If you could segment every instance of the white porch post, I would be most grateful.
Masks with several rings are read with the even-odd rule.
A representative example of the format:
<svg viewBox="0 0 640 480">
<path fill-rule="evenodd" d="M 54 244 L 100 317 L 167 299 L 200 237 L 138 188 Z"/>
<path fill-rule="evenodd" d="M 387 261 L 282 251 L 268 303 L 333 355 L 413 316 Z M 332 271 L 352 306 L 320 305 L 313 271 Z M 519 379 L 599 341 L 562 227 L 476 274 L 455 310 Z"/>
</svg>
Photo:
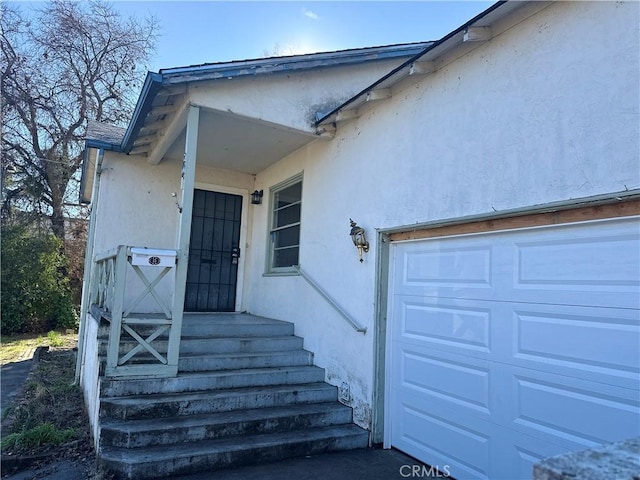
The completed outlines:
<svg viewBox="0 0 640 480">
<path fill-rule="evenodd" d="M 170 331 L 168 357 L 168 364 L 177 370 L 179 357 L 179 351 L 186 285 L 192 217 L 195 178 L 199 117 L 199 108 L 191 105 L 188 110 L 186 131 L 185 150 L 182 171 L 181 196 L 181 209 L 177 237 L 177 260 L 172 311 L 172 327 Z"/>
</svg>

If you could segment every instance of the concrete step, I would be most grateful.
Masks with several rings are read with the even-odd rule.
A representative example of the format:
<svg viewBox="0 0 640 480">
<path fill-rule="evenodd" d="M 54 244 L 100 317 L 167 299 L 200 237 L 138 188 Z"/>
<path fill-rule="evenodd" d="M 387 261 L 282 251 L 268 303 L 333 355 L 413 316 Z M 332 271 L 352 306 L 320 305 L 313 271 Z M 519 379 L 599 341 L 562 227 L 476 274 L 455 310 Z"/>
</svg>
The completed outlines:
<svg viewBox="0 0 640 480">
<path fill-rule="evenodd" d="M 101 398 L 120 396 L 203 391 L 210 390 L 277 385 L 307 384 L 324 381 L 325 374 L 324 369 L 314 366 L 287 366 L 285 367 L 263 368 L 218 371 L 182 373 L 176 377 L 168 378 L 142 378 L 135 381 L 106 378 L 101 379 L 100 390 Z"/>
<path fill-rule="evenodd" d="M 285 407 L 275 407 L 160 419 L 148 419 L 132 421 L 104 421 L 101 427 L 101 445 L 132 448 L 200 441 L 247 434 L 257 434 L 272 433 L 335 425 L 348 424 L 352 422 L 352 409 L 336 402 L 327 403 L 289 405 Z"/>
<path fill-rule="evenodd" d="M 308 429 L 290 432 L 256 435 L 249 437 L 241 436 L 171 445 L 171 449 L 164 446 L 158 446 L 135 449 L 104 447 L 101 452 L 101 465 L 118 473 L 122 478 L 137 479 L 158 478 L 218 469 L 234 465 L 247 465 L 267 462 L 307 455 L 366 447 L 368 442 L 368 432 L 354 425 L 343 425 Z"/>
<path fill-rule="evenodd" d="M 367 447 L 369 433 L 352 424 L 352 408 L 337 403 L 337 388 L 324 382 L 324 370 L 313 365 L 313 353 L 303 350 L 303 340 L 293 335 L 293 324 L 242 314 L 186 314 L 184 318 L 178 376 L 170 378 L 100 379 L 100 462 L 120 478 L 156 478 L 194 473 L 236 465 L 244 465 L 336 450 Z M 138 345 L 136 341 L 124 334 L 120 352 L 126 352 Z M 148 352 L 142 351 L 129 361 L 133 364 L 154 360 Z M 102 357 L 106 356 L 108 330 L 103 330 L 98 350 Z M 166 336 L 151 343 L 162 353 L 166 352 Z M 152 332 L 150 328 L 141 332 L 145 338 Z"/>
<path fill-rule="evenodd" d="M 280 352 L 259 352 L 216 354 L 181 354 L 179 361 L 179 373 L 230 370 L 293 366 L 308 366 L 313 365 L 313 354 L 305 350 L 299 349 Z M 130 360 L 128 364 L 153 363 L 157 362 L 153 356 L 142 351 Z M 104 375 L 106 363 L 106 356 L 102 355 L 100 361 L 100 375 Z"/>
<path fill-rule="evenodd" d="M 212 315 L 188 313 L 184 315 L 182 329 L 182 337 L 199 337 L 203 336 L 212 337 L 243 337 L 264 336 L 268 337 L 281 336 L 290 336 L 294 334 L 294 326 L 292 323 L 245 314 L 220 314 Z"/>
<path fill-rule="evenodd" d="M 105 419 L 122 419 L 163 418 L 187 415 L 195 415 L 227 411 L 268 407 L 283 406 L 291 404 L 304 404 L 337 401 L 337 388 L 322 382 L 305 384 L 239 388 L 226 390 L 214 390 L 186 393 L 158 394 L 103 398 L 100 405 L 100 418 Z"/>
<path fill-rule="evenodd" d="M 191 355 L 181 355 L 179 361 L 179 372 L 188 372 L 214 370 L 229 370 L 251 368 L 256 368 L 313 365 L 313 354 L 305 350 L 297 349 L 278 352 L 256 352 L 238 353 Z"/>
<path fill-rule="evenodd" d="M 180 354 L 201 354 L 214 353 L 218 354 L 227 353 L 260 352 L 280 351 L 302 349 L 303 347 L 303 342 L 302 338 L 294 336 L 277 336 L 273 337 L 239 337 L 217 338 L 186 338 L 181 340 L 180 349 Z M 139 344 L 136 340 L 123 338 L 121 342 L 120 350 L 121 354 L 126 353 Z M 167 341 L 163 340 L 157 340 L 151 343 L 152 347 L 161 353 L 165 353 L 167 349 Z M 99 355 L 106 355 L 107 349 L 107 344 L 106 340 L 101 340 L 99 344 Z"/>
<path fill-rule="evenodd" d="M 294 327 L 292 323 L 244 314 L 218 314 L 214 315 L 198 314 L 185 314 L 183 321 L 181 333 L 182 338 L 243 337 L 249 337 L 264 336 L 268 337 L 281 336 L 290 336 L 294 334 Z M 157 327 L 138 325 L 134 329 L 145 338 L 153 332 Z M 108 339 L 109 325 L 100 327 L 98 336 L 102 339 Z M 144 314 L 132 314 L 132 316 L 143 318 Z M 169 333 L 165 333 L 158 338 L 167 337 Z"/>
</svg>

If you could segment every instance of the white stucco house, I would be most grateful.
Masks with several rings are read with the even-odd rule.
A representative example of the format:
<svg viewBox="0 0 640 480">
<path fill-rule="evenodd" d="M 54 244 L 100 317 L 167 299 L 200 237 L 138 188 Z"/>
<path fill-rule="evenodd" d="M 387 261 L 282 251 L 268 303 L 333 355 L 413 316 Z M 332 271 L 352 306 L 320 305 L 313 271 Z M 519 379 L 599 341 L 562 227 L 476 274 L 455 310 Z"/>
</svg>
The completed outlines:
<svg viewBox="0 0 640 480">
<path fill-rule="evenodd" d="M 367 443 L 394 447 L 457 478 L 531 478 L 531 465 L 546 457 L 640 435 L 640 129 L 639 4 L 635 2 L 499 2 L 439 41 L 165 69 L 148 75 L 127 129 L 92 124 L 88 134 L 81 195 L 92 207 L 78 369 L 97 444 L 112 467 L 142 444 L 115 451 L 104 426 L 128 417 L 112 405 L 156 402 L 172 382 L 202 381 L 180 362 L 243 353 L 220 345 L 225 329 L 257 319 L 288 322 L 339 401 L 353 410 L 352 420 L 367 436 Z M 190 458 L 156 475 L 216 467 L 215 461 Z M 249 388 L 249 384 L 225 386 L 187 386 L 192 404 L 219 388 Z M 174 422 L 187 411 L 173 405 L 141 416 Z M 363 230 L 369 244 L 358 251 L 353 243 L 351 219 Z M 173 446 L 146 447 L 182 453 L 193 431 Z M 195 324 L 213 326 L 209 341 L 189 330 Z M 124 476 L 143 478 L 132 466 L 120 469 Z M 257 333 L 233 331 L 224 338 L 251 337 Z M 250 367 L 228 368 L 237 378 Z M 131 441 L 135 428 L 121 427 Z M 195 413 L 212 415 L 223 407 Z M 187 353 L 199 341 L 203 350 Z"/>
</svg>

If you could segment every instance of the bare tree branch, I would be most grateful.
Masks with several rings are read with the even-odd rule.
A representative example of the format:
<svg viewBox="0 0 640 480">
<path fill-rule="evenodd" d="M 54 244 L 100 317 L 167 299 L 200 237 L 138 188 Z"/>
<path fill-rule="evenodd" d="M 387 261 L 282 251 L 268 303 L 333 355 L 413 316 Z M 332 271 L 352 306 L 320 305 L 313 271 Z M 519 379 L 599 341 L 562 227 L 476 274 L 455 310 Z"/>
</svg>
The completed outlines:
<svg viewBox="0 0 640 480">
<path fill-rule="evenodd" d="M 53 233 L 63 238 L 65 206 L 76 202 L 70 200 L 70 193 L 77 193 L 77 187 L 70 187 L 70 182 L 76 181 L 82 154 L 83 140 L 88 119 L 125 126 L 135 105 L 134 93 L 145 77 L 144 65 L 155 47 L 158 25 L 154 18 L 148 18 L 142 22 L 124 18 L 109 4 L 101 0 L 78 2 L 70 0 L 53 0 L 32 14 L 33 22 L 16 4 L 0 3 L 0 42 L 2 132 L 3 218 L 14 208 L 27 209 L 42 212 L 50 218 Z"/>
</svg>

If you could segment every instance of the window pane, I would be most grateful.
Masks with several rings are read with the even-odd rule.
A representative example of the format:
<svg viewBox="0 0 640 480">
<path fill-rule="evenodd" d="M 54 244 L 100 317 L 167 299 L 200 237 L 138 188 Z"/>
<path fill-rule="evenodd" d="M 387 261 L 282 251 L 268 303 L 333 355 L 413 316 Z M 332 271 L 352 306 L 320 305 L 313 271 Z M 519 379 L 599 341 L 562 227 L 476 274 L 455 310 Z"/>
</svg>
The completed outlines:
<svg viewBox="0 0 640 480">
<path fill-rule="evenodd" d="M 279 190 L 273 191 L 271 210 L 272 217 L 271 226 L 271 268 L 285 268 L 297 265 L 299 260 L 300 221 L 301 217 L 301 206 L 302 182 L 299 178 L 291 181 L 297 181 Z"/>
<path fill-rule="evenodd" d="M 296 247 L 285 248 L 280 250 L 275 250 L 273 258 L 273 267 L 289 267 L 298 264 L 298 255 L 299 249 L 296 245 Z"/>
<path fill-rule="evenodd" d="M 273 228 L 276 228 L 295 223 L 298 223 L 300 220 L 301 204 L 297 203 L 298 204 L 290 205 L 280 210 L 275 210 L 274 215 Z"/>
<path fill-rule="evenodd" d="M 274 208 L 277 209 L 284 207 L 292 203 L 295 203 L 301 201 L 302 182 L 299 182 L 275 193 L 274 198 Z"/>
<path fill-rule="evenodd" d="M 297 225 L 292 227 L 287 228 L 274 232 L 274 246 L 277 250 L 277 248 L 292 246 L 297 246 L 299 243 L 299 239 L 300 227 L 301 226 Z"/>
</svg>

